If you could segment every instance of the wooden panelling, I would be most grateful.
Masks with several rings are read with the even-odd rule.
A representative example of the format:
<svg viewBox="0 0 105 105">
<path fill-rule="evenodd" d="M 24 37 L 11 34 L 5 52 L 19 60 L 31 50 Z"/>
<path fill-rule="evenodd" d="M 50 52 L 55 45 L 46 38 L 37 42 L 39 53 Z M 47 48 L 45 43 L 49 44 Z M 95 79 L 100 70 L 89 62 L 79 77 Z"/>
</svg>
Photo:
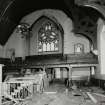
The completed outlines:
<svg viewBox="0 0 105 105">
<path fill-rule="evenodd" d="M 59 64 L 74 63 L 98 63 L 98 61 L 97 56 L 92 55 L 94 54 L 88 53 L 86 54 L 80 54 L 82 55 L 78 54 L 77 55 L 73 54 L 66 55 L 60 54 L 54 54 L 50 55 L 52 54 L 46 55 L 42 55 L 34 56 L 30 56 L 26 57 L 26 64 L 31 65 L 29 66 L 33 65 L 37 65 L 52 64 Z"/>
</svg>

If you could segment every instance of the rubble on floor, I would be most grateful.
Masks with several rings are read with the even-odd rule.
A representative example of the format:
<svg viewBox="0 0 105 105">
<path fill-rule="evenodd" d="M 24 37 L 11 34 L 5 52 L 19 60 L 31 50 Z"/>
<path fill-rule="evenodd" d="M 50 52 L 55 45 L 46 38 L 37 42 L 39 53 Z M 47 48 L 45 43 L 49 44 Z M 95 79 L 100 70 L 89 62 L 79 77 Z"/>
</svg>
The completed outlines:
<svg viewBox="0 0 105 105">
<path fill-rule="evenodd" d="M 33 99 L 26 104 L 29 105 L 105 105 L 105 97 L 99 96 L 98 96 L 95 94 L 93 93 L 97 92 L 101 94 L 104 92 L 104 91 L 99 88 L 95 87 L 83 87 L 80 89 L 73 89 L 75 90 L 68 89 L 63 85 L 59 84 L 61 85 L 56 84 L 51 86 L 50 85 L 49 89 L 44 92 L 45 93 L 40 94 L 36 93 L 32 98 Z M 88 96 L 87 92 L 89 92 L 89 93 L 91 97 Z M 92 96 L 94 100 L 95 100 L 97 101 L 93 101 L 91 98 Z"/>
<path fill-rule="evenodd" d="M 17 105 L 105 105 L 105 91 L 104 91 L 98 87 L 89 87 L 73 88 L 66 88 L 64 84 L 51 84 L 48 89 L 44 90 L 44 92 L 42 93 L 36 93 L 31 97 L 23 102 Z"/>
</svg>

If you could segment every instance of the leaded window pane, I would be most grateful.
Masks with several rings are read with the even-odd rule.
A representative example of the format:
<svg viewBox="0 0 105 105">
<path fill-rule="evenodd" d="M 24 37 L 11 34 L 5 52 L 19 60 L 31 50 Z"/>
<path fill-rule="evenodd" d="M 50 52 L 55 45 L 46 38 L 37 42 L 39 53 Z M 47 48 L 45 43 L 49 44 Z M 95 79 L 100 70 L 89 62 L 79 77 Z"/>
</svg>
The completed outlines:
<svg viewBox="0 0 105 105">
<path fill-rule="evenodd" d="M 51 42 L 51 51 L 54 51 L 54 44 L 55 43 Z"/>
<path fill-rule="evenodd" d="M 52 52 L 57 51 L 59 51 L 59 31 L 56 25 L 52 22 L 48 20 L 48 22 L 47 20 L 44 24 L 43 23 L 39 29 L 38 34 L 38 44 L 39 42 L 38 47 L 38 52 L 49 52 L 54 51 Z"/>
<path fill-rule="evenodd" d="M 51 43 L 47 43 L 47 51 L 50 51 L 51 48 L 49 47 L 51 47 L 50 44 Z"/>
<path fill-rule="evenodd" d="M 42 47 L 43 45 L 43 51 L 47 51 L 47 48 L 46 43 L 43 43 Z"/>
</svg>

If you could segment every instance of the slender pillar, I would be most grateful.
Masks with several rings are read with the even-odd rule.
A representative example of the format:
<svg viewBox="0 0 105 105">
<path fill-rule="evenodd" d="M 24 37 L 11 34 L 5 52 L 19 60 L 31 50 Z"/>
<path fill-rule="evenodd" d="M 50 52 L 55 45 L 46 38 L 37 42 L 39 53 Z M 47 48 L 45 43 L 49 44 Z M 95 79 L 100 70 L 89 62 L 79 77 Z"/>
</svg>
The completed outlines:
<svg viewBox="0 0 105 105">
<path fill-rule="evenodd" d="M 98 74 L 105 75 L 105 22 L 101 19 L 99 19 L 98 22 L 98 33 L 97 31 L 98 35 L 97 33 L 98 41 L 97 40 L 98 44 L 98 49 L 99 57 L 98 55 L 99 59 L 99 70 Z"/>
<path fill-rule="evenodd" d="M 2 104 L 2 70 L 3 64 L 0 64 L 0 105 Z"/>
<path fill-rule="evenodd" d="M 95 74 L 95 68 L 96 67 L 92 66 L 90 68 L 90 76 Z"/>
<path fill-rule="evenodd" d="M 70 65 L 69 70 L 69 80 L 73 79 L 72 78 L 72 67 Z"/>
<path fill-rule="evenodd" d="M 21 55 L 23 62 L 25 60 L 26 54 L 27 53 L 26 48 L 26 37 L 24 36 L 23 35 L 20 39 L 21 46 L 19 47 L 21 48 L 20 53 L 20 57 Z"/>
<path fill-rule="evenodd" d="M 68 81 L 69 83 L 68 84 L 70 88 L 72 84 L 71 85 L 72 81 L 72 68 L 73 67 L 69 66 L 69 76 Z"/>
</svg>

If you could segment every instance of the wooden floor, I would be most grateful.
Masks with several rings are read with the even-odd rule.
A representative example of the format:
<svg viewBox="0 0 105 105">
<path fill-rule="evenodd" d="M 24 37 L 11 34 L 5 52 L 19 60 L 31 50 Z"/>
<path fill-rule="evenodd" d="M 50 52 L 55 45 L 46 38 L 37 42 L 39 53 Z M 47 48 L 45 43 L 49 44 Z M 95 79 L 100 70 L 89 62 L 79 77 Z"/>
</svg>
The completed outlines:
<svg viewBox="0 0 105 105">
<path fill-rule="evenodd" d="M 56 83 L 53 83 L 50 85 L 48 89 L 44 90 L 44 92 L 39 94 L 40 93 L 37 93 L 31 98 L 26 101 L 26 105 L 105 105 L 105 97 L 101 96 L 98 96 L 92 93 L 93 92 L 97 92 L 98 93 L 103 94 L 104 91 L 97 87 L 82 87 L 79 89 L 69 89 L 71 88 L 67 89 L 64 84 L 65 83 L 58 82 L 60 83 L 54 82 Z M 92 96 L 94 96 L 97 101 L 95 104 L 92 100 L 91 100 L 86 93 L 86 92 L 90 91 L 91 91 L 90 94 L 91 92 Z"/>
</svg>

